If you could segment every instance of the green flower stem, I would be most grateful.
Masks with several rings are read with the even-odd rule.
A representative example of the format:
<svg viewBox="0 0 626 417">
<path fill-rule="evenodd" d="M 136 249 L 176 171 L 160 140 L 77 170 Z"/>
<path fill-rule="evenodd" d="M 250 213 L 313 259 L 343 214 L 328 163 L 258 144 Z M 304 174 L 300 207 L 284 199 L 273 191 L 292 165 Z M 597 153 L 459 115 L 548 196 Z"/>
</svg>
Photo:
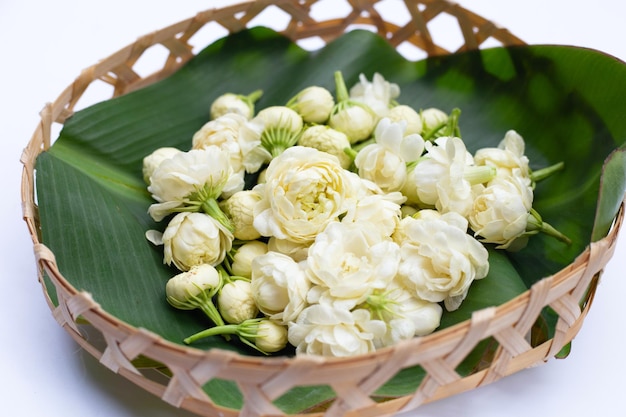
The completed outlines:
<svg viewBox="0 0 626 417">
<path fill-rule="evenodd" d="M 552 165 L 548 167 L 537 170 L 531 172 L 530 176 L 531 182 L 537 182 L 542 180 L 548 177 L 558 171 L 564 169 L 564 162 L 559 162 L 559 163 Z"/>
<path fill-rule="evenodd" d="M 250 114 L 254 114 L 254 110 L 255 102 L 262 96 L 263 92 L 263 91 L 259 89 L 260 90 L 256 90 L 251 93 L 247 95 L 239 95 L 238 98 L 244 102 L 248 107 L 250 111 Z"/>
<path fill-rule="evenodd" d="M 446 136 L 451 136 L 461 138 L 460 130 L 459 125 L 459 120 L 461 112 L 459 108 L 454 108 L 449 116 L 447 126 Z"/>
<path fill-rule="evenodd" d="M 459 108 L 454 108 L 448 117 L 446 121 L 440 122 L 427 132 L 423 132 L 422 137 L 425 141 L 432 141 L 438 137 L 445 136 L 449 136 L 461 138 L 460 130 L 459 125 L 459 120 L 461 112 Z"/>
<path fill-rule="evenodd" d="M 217 326 L 222 326 L 225 324 L 220 314 L 215 306 L 212 301 L 210 301 L 201 305 L 200 304 L 200 308 L 209 319 Z"/>
<path fill-rule="evenodd" d="M 303 90 L 299 92 L 296 95 L 289 99 L 285 105 L 287 107 L 296 110 L 297 105 L 301 95 L 302 95 Z"/>
<path fill-rule="evenodd" d="M 349 94 L 341 71 L 335 71 L 334 76 L 336 92 L 336 98 L 337 102 L 345 101 L 349 99 Z"/>
<path fill-rule="evenodd" d="M 528 215 L 528 219 L 526 231 L 528 232 L 535 233 L 539 232 L 544 233 L 561 241 L 567 244 L 571 244 L 571 240 L 565 235 L 546 222 L 544 222 L 539 214 L 536 210 L 532 209 Z"/>
<path fill-rule="evenodd" d="M 376 143 L 376 141 L 374 137 L 367 139 L 354 145 L 354 146 L 351 148 L 357 152 L 361 150 L 368 145 Z"/>
<path fill-rule="evenodd" d="M 231 335 L 237 335 L 242 342 L 264 354 L 268 354 L 267 353 L 258 348 L 255 344 L 250 341 L 258 338 L 258 332 L 259 322 L 263 319 L 250 319 L 238 324 L 230 324 L 217 326 L 203 330 L 184 339 L 184 343 L 189 344 L 208 337 L 220 335 L 227 337 Z"/>
<path fill-rule="evenodd" d="M 445 121 L 438 124 L 434 127 L 428 131 L 423 133 L 422 137 L 423 137 L 424 141 L 431 141 L 435 139 L 435 135 L 441 130 L 447 126 L 447 121 Z"/>
<path fill-rule="evenodd" d="M 226 325 L 224 324 L 209 328 L 194 334 L 184 339 L 184 343 L 189 344 L 208 337 L 220 335 L 222 336 L 229 335 L 236 335 L 239 325 L 234 324 L 230 324 Z"/>
<path fill-rule="evenodd" d="M 201 207 L 202 211 L 214 218 L 228 230 L 233 233 L 234 227 L 230 219 L 221 209 L 216 199 L 214 198 L 209 198 L 202 202 Z"/>
<path fill-rule="evenodd" d="M 263 93 L 262 89 L 258 89 L 246 96 L 243 96 L 243 99 L 248 103 L 253 104 L 257 101 L 259 100 Z"/>
<path fill-rule="evenodd" d="M 353 161 L 355 160 L 358 153 L 355 149 L 347 147 L 343 149 L 343 150 L 346 155 L 351 158 L 352 162 Z"/>
<path fill-rule="evenodd" d="M 227 271 L 223 264 L 219 264 L 221 265 L 216 266 L 216 268 L 221 277 L 222 282 L 225 283 L 219 288 L 218 293 L 223 288 L 225 284 L 231 283 L 238 280 L 242 280 L 245 281 L 250 282 L 250 279 L 246 277 L 235 275 L 230 275 L 229 271 Z"/>
<path fill-rule="evenodd" d="M 406 167 L 407 165 L 407 172 L 409 172 L 413 170 L 419 163 L 425 160 L 429 159 L 429 156 L 425 155 L 414 161 L 407 162 Z"/>
</svg>

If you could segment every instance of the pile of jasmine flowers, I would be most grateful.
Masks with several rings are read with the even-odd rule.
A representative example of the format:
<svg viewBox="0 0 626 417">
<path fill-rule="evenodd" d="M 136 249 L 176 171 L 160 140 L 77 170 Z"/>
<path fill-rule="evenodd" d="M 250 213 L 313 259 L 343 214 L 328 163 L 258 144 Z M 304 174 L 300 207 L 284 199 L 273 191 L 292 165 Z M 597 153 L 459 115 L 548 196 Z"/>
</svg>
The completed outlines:
<svg viewBox="0 0 626 417">
<path fill-rule="evenodd" d="M 530 236 L 543 232 L 567 243 L 568 239 L 544 221 L 532 207 L 535 183 L 563 167 L 561 163 L 534 172 L 530 169 L 523 138 L 515 131 L 507 131 L 498 146 L 480 149 L 471 155 L 460 136 L 458 108 L 448 113 L 436 108 L 415 109 L 397 102 L 401 89 L 376 72 L 370 82 L 362 73 L 358 82 L 348 91 L 341 72 L 335 72 L 336 95 L 319 86 L 306 87 L 286 103 L 254 111 L 261 90 L 247 95 L 224 93 L 213 102 L 208 121 L 193 135 L 189 149 L 159 148 L 143 159 L 143 175 L 155 203 L 148 208 L 153 220 L 167 224 L 163 231 L 148 230 L 145 237 L 155 245 L 163 245 L 164 263 L 181 271 L 165 284 L 168 304 L 182 310 L 201 310 L 210 321 L 206 329 L 183 340 L 186 344 L 209 337 L 232 337 L 265 354 L 280 352 L 290 344 L 298 354 L 345 357 L 373 351 L 414 337 L 426 335 L 438 328 L 443 311 L 458 310 L 473 282 L 487 276 L 489 268 L 487 245 L 506 250 L 522 250 Z"/>
</svg>

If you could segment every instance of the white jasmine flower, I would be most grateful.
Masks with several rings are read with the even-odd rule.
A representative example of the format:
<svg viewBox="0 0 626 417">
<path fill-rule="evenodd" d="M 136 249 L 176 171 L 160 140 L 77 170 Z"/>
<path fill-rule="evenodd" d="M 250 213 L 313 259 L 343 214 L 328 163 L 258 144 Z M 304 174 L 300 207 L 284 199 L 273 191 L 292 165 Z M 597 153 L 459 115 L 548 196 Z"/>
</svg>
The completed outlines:
<svg viewBox="0 0 626 417">
<path fill-rule="evenodd" d="M 302 244 L 310 243 L 329 223 L 337 220 L 346 210 L 346 206 L 353 193 L 350 180 L 346 175 L 346 171 L 340 166 L 336 157 L 312 148 L 297 146 L 293 146 L 271 161 L 266 173 L 266 183 L 254 186 L 254 191 L 262 195 L 262 200 L 254 206 L 254 227 L 264 236 L 272 236 Z"/>
<path fill-rule="evenodd" d="M 486 166 L 480 167 L 474 166 L 472 155 L 467 151 L 463 142 L 460 138 L 452 137 L 443 137 L 436 139 L 435 144 L 426 141 L 427 154 L 409 172 L 406 184 L 402 191 L 407 197 L 410 202 L 415 203 L 422 207 L 434 207 L 443 212 L 455 211 L 465 217 L 470 213 L 475 196 L 482 191 L 483 185 L 495 176 L 495 168 Z"/>
<path fill-rule="evenodd" d="M 155 150 L 150 154 L 143 159 L 142 171 L 144 182 L 150 186 L 150 178 L 155 169 L 166 159 L 168 159 L 181 152 L 183 152 L 178 149 L 173 147 L 162 147 Z"/>
<path fill-rule="evenodd" d="M 305 260 L 308 255 L 308 249 L 312 242 L 295 242 L 291 240 L 287 239 L 279 239 L 275 237 L 270 237 L 267 244 L 268 246 L 268 251 L 277 252 L 288 256 L 297 262 Z"/>
<path fill-rule="evenodd" d="M 244 243 L 236 249 L 234 254 L 232 255 L 231 266 L 231 271 L 234 275 L 244 277 L 250 279 L 252 275 L 252 262 L 255 258 L 268 252 L 268 245 L 261 241 L 253 240 Z"/>
<path fill-rule="evenodd" d="M 412 172 L 413 184 L 416 188 L 419 200 L 423 205 L 435 207 L 439 199 L 439 192 L 437 186 L 441 179 L 458 173 L 462 174 L 466 167 L 474 164 L 472 155 L 467 151 L 463 142 L 458 138 L 444 137 L 436 140 L 434 144 L 427 142 L 425 146 L 427 152 L 423 159 L 415 167 Z M 469 186 L 469 182 L 465 182 L 466 185 Z"/>
<path fill-rule="evenodd" d="M 223 261 L 227 252 L 231 250 L 233 235 L 212 217 L 203 213 L 189 212 L 176 214 L 169 223 L 163 234 L 153 231 L 146 233 L 146 237 L 153 243 L 159 245 L 164 245 L 164 262 L 168 265 L 175 265 L 180 271 L 186 271 L 197 265 L 206 263 L 215 266 Z"/>
<path fill-rule="evenodd" d="M 301 115 L 304 122 L 309 123 L 323 124 L 327 121 L 335 104 L 332 94 L 325 88 L 317 86 L 311 86 L 301 90 L 298 94 L 288 101 L 287 106 L 294 110 Z"/>
<path fill-rule="evenodd" d="M 337 102 L 328 120 L 328 126 L 345 134 L 348 138 L 351 144 L 359 142 L 370 137 L 375 128 L 378 118 L 374 111 L 366 104 L 355 100 L 350 99 L 343 77 L 340 71 L 336 71 L 335 76 Z"/>
<path fill-rule="evenodd" d="M 317 149 L 335 156 L 339 159 L 340 164 L 344 169 L 348 169 L 352 162 L 352 158 L 344 151 L 351 148 L 350 142 L 345 134 L 326 125 L 314 125 L 305 129 L 298 141 L 298 145 Z"/>
<path fill-rule="evenodd" d="M 416 220 L 430 221 L 439 220 L 443 214 L 438 211 L 433 209 L 423 209 L 415 211 L 412 215 L 403 217 L 399 225 L 394 232 L 392 238 L 398 245 L 402 246 L 403 242 L 411 239 L 405 232 L 405 227 L 413 221 Z M 459 227 L 461 228 L 463 223 L 459 223 Z M 407 220 L 406 217 L 411 217 Z"/>
<path fill-rule="evenodd" d="M 542 232 L 567 244 L 571 244 L 571 240 L 548 223 L 544 221 L 532 206 L 533 197 L 532 182 L 515 167 L 510 175 L 504 174 L 493 179 L 475 201 L 473 211 L 469 216 L 471 229 L 482 242 L 498 244 L 497 249 L 506 249 L 510 251 L 516 251 L 525 247 L 529 236 Z"/>
<path fill-rule="evenodd" d="M 159 221 L 169 214 L 178 211 L 203 211 L 215 217 L 227 228 L 232 227 L 229 220 L 218 207 L 216 200 L 226 193 L 233 193 L 244 188 L 243 173 L 235 173 L 230 163 L 229 154 L 214 145 L 206 148 L 181 152 L 170 158 L 163 161 L 152 174 L 148 190 L 157 203 L 150 206 L 149 211 L 154 220 Z"/>
<path fill-rule="evenodd" d="M 407 105 L 398 105 L 391 108 L 386 116 L 393 122 L 397 122 L 404 121 L 406 124 L 405 135 L 417 134 L 421 134 L 423 130 L 423 123 L 422 118 L 418 112 L 411 107 Z"/>
<path fill-rule="evenodd" d="M 370 180 L 361 177 L 356 173 L 349 171 L 345 171 L 347 177 L 351 184 L 351 188 L 354 193 L 354 199 L 358 201 L 369 196 L 376 195 L 384 195 L 385 193 L 379 186 Z M 388 193 L 387 195 L 394 201 L 400 203 L 404 201 L 404 197 L 399 197 L 398 193 Z M 351 203 L 348 208 L 352 207 L 354 203 Z"/>
<path fill-rule="evenodd" d="M 372 194 L 359 199 L 354 205 L 349 208 L 346 214 L 340 222 L 347 223 L 375 224 L 377 229 L 383 237 L 390 237 L 394 232 L 398 226 L 402 216 L 401 205 L 405 200 L 405 196 L 398 192 L 387 194 Z"/>
<path fill-rule="evenodd" d="M 239 114 L 248 120 L 254 116 L 254 104 L 262 95 L 262 90 L 258 90 L 246 96 L 232 93 L 226 93 L 215 99 L 211 105 L 210 114 L 211 119 L 216 119 L 228 113 L 234 113 Z"/>
<path fill-rule="evenodd" d="M 350 309 L 365 301 L 372 292 L 378 289 L 386 288 L 396 275 L 400 258 L 399 246 L 389 239 L 384 239 L 375 225 L 360 223 L 341 223 L 337 222 L 328 225 L 324 232 L 319 234 L 309 249 L 305 272 L 308 278 L 315 286 L 309 293 L 308 301 L 312 303 L 320 302 L 339 303 Z"/>
<path fill-rule="evenodd" d="M 224 284 L 218 293 L 217 299 L 219 312 L 226 323 L 237 324 L 244 322 L 246 320 L 255 318 L 258 314 L 259 310 L 253 298 L 251 282 L 241 279 L 236 279 Z"/>
<path fill-rule="evenodd" d="M 240 147 L 243 161 L 242 161 L 244 168 L 247 173 L 255 173 L 259 171 L 264 164 L 269 162 L 272 158 L 271 154 L 266 148 L 262 146 L 261 139 L 264 129 L 264 125 L 261 119 L 254 118 L 243 125 L 240 129 L 238 139 L 238 143 Z"/>
<path fill-rule="evenodd" d="M 525 144 L 523 139 L 518 133 L 513 130 L 506 131 L 505 136 L 499 144 L 497 148 L 483 148 L 478 150 L 473 157 L 477 165 L 488 165 L 496 168 L 498 176 L 511 175 L 513 170 L 517 170 L 522 177 L 527 179 L 530 185 L 530 178 L 529 161 L 525 154 Z"/>
<path fill-rule="evenodd" d="M 223 150 L 228 152 L 232 168 L 236 172 L 243 170 L 243 157 L 238 140 L 240 130 L 247 120 L 244 116 L 236 113 L 228 113 L 219 117 L 204 124 L 192 137 L 192 149 L 202 149 L 211 146 L 216 146 Z"/>
<path fill-rule="evenodd" d="M 294 321 L 307 304 L 306 299 L 307 293 L 311 285 L 300 266 L 291 257 L 275 252 L 269 252 L 255 258 L 252 263 L 252 271 L 251 286 L 255 302 L 261 312 L 280 323 L 285 324 Z"/>
<path fill-rule="evenodd" d="M 222 286 L 222 279 L 218 271 L 212 266 L 208 264 L 201 264 L 193 267 L 188 271 L 180 273 L 169 279 L 165 287 L 166 293 L 166 298 L 169 304 L 178 309 L 185 310 L 201 309 L 216 325 L 224 324 L 220 315 L 214 305 L 212 299 Z"/>
<path fill-rule="evenodd" d="M 415 220 L 412 216 L 404 216 L 400 221 L 394 232 L 391 237 L 393 241 L 401 247 L 405 241 L 410 241 L 409 236 L 405 233 L 406 225 L 411 222 Z"/>
<path fill-rule="evenodd" d="M 296 322 L 289 325 L 288 334 L 289 343 L 296 347 L 296 354 L 310 354 L 331 357 L 348 357 L 375 351 L 374 339 L 382 337 L 386 331 L 385 322 L 372 320 L 369 311 L 362 309 L 357 309 L 353 311 L 340 307 L 323 304 L 315 304 L 304 309 L 300 314 Z"/>
<path fill-rule="evenodd" d="M 255 204 L 261 200 L 261 196 L 257 193 L 251 190 L 243 190 L 235 193 L 227 199 L 220 203 L 220 207 L 231 220 L 233 228 L 233 234 L 236 239 L 245 240 L 253 240 L 258 239 L 261 235 L 253 226 L 254 217 L 253 210 Z"/>
<path fill-rule="evenodd" d="M 247 319 L 239 324 L 230 324 L 213 327 L 197 333 L 183 340 L 188 344 L 207 337 L 220 335 L 224 336 L 233 335 L 237 335 L 242 342 L 264 354 L 277 352 L 285 348 L 288 342 L 287 335 L 287 328 L 271 320 L 264 318 Z"/>
<path fill-rule="evenodd" d="M 408 218 L 403 219 L 402 224 L 404 238 L 400 246 L 401 258 L 398 276 L 400 280 L 420 298 L 432 302 L 444 302 L 448 311 L 457 309 L 466 295 L 473 281 L 485 277 L 489 271 L 488 253 L 483 245 L 467 233 L 468 222 L 457 213 L 449 212 L 437 218 L 418 219 Z"/>
<path fill-rule="evenodd" d="M 528 214 L 532 208 L 533 192 L 527 180 L 519 168 L 514 168 L 510 175 L 496 176 L 475 200 L 469 217 L 470 227 L 482 242 L 498 244 L 498 248 L 505 249 L 509 247 L 513 241 L 526 232 L 528 218 Z"/>
<path fill-rule="evenodd" d="M 380 73 L 374 73 L 371 83 L 364 74 L 360 74 L 358 83 L 353 86 L 350 90 L 350 98 L 355 101 L 363 103 L 373 110 L 379 119 L 387 116 L 390 108 L 395 104 L 395 100 L 400 94 L 400 89 L 397 84 L 388 82 Z"/>
<path fill-rule="evenodd" d="M 382 337 L 374 341 L 377 348 L 393 345 L 403 340 L 407 340 L 417 336 L 423 336 L 431 333 L 439 326 L 443 310 L 439 304 L 420 299 L 413 293 L 394 282 L 387 289 L 375 291 L 361 307 L 370 310 L 373 318 L 383 321 L 387 326 L 387 331 Z"/>
<path fill-rule="evenodd" d="M 408 162 L 416 161 L 424 151 L 424 142 L 420 135 L 415 134 L 406 136 L 404 134 L 406 124 L 402 122 L 395 123 L 384 117 L 378 124 L 374 135 L 376 142 L 366 146 L 357 154 L 355 161 L 360 177 L 373 181 L 385 192 L 392 192 L 401 190 L 406 180 L 407 174 L 406 166 Z"/>
</svg>

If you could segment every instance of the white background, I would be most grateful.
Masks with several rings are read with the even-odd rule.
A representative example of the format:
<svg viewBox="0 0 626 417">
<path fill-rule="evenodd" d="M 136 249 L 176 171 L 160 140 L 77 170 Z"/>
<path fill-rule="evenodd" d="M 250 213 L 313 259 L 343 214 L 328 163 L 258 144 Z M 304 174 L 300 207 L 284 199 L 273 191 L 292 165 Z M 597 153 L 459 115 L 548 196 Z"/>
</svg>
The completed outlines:
<svg viewBox="0 0 626 417">
<path fill-rule="evenodd" d="M 19 188 L 21 172 L 20 156 L 38 121 L 38 114 L 45 102 L 53 100 L 86 68 L 145 34 L 191 16 L 202 9 L 234 2 L 230 1 L 121 1 L 92 2 L 75 0 L 37 1 L 0 0 L 0 126 L 2 183 L 7 185 L 1 206 L 4 232 L 0 244 L 3 292 L 0 298 L 0 371 L 4 386 L 0 394 L 3 416 L 27 416 L 99 416 L 132 417 L 191 416 L 186 412 L 173 408 L 106 369 L 78 347 L 53 319 L 37 281 L 31 242 L 21 215 Z M 626 235 L 623 231 L 614 257 L 606 269 L 592 309 L 566 360 L 553 360 L 542 366 L 526 370 L 482 388 L 425 406 L 407 415 L 440 417 L 543 416 L 624 416 L 622 382 L 626 372 L 624 361 L 624 314 Z M 624 17 L 626 10 L 623 0 L 534 0 L 516 1 L 458 0 L 460 4 L 509 29 L 528 43 L 567 44 L 594 48 L 626 60 Z"/>
</svg>

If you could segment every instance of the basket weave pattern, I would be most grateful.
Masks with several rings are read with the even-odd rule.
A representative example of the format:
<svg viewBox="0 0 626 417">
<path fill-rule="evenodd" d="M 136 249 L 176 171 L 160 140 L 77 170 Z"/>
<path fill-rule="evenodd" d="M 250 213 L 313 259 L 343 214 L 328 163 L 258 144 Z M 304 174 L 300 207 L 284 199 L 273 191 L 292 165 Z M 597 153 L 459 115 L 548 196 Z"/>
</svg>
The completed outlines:
<svg viewBox="0 0 626 417">
<path fill-rule="evenodd" d="M 56 320 L 77 342 L 104 365 L 169 403 L 203 416 L 278 416 L 284 414 L 271 402 L 295 386 L 328 384 L 335 392 L 338 398 L 322 410 L 311 410 L 306 416 L 373 416 L 414 409 L 421 404 L 474 388 L 554 357 L 578 332 L 589 309 L 601 271 L 612 256 L 623 217 L 623 206 L 612 230 L 605 239 L 593 243 L 567 268 L 536 283 L 529 291 L 502 305 L 475 312 L 470 320 L 421 338 L 417 338 L 370 354 L 347 359 L 314 357 L 274 358 L 248 357 L 231 352 L 218 350 L 204 351 L 171 343 L 148 331 L 127 325 L 104 311 L 88 293 L 76 290 L 61 274 L 51 251 L 41 243 L 34 189 L 34 167 L 37 156 L 50 147 L 53 124 L 62 124 L 74 112 L 81 97 L 94 81 L 102 81 L 112 87 L 114 96 L 127 93 L 167 77 L 194 56 L 191 38 L 209 24 L 217 24 L 231 33 L 242 30 L 270 7 L 281 9 L 289 18 L 282 32 L 296 42 L 314 38 L 328 43 L 356 25 L 370 27 L 395 47 L 407 42 L 429 56 L 479 48 L 487 39 L 506 45 L 524 44 L 520 39 L 489 21 L 451 2 L 437 0 L 403 1 L 411 20 L 402 25 L 388 22 L 383 16 L 383 2 L 374 0 L 348 0 L 350 11 L 345 17 L 322 20 L 311 18 L 313 6 L 325 0 L 260 0 L 202 12 L 193 17 L 142 37 L 135 42 L 85 70 L 53 103 L 48 103 L 41 113 L 41 120 L 21 158 L 24 167 L 22 181 L 23 216 L 32 237 L 41 284 L 45 274 L 55 286 L 58 306 L 47 300 Z M 416 365 L 422 366 L 428 374 L 413 395 L 377 403 L 369 395 L 403 369 Z M 244 408 L 239 411 L 216 406 L 201 387 L 213 378 L 235 381 L 244 397 Z M 492 336 L 499 343 L 492 360 L 481 370 L 462 378 L 455 369 L 479 342 Z M 441 15 L 452 17 L 458 24 L 464 43 L 452 52 L 438 44 L 428 24 Z M 527 336 L 545 306 L 550 306 L 560 316 L 554 338 L 538 346 L 531 346 Z M 147 50 L 156 45 L 164 46 L 168 52 L 165 64 L 149 75 L 142 78 L 133 67 Z M 162 363 L 172 375 L 165 383 L 148 376 L 131 363 L 140 355 Z M 78 320 L 83 319 L 104 338 L 104 346 L 95 346 L 86 336 Z"/>
</svg>

